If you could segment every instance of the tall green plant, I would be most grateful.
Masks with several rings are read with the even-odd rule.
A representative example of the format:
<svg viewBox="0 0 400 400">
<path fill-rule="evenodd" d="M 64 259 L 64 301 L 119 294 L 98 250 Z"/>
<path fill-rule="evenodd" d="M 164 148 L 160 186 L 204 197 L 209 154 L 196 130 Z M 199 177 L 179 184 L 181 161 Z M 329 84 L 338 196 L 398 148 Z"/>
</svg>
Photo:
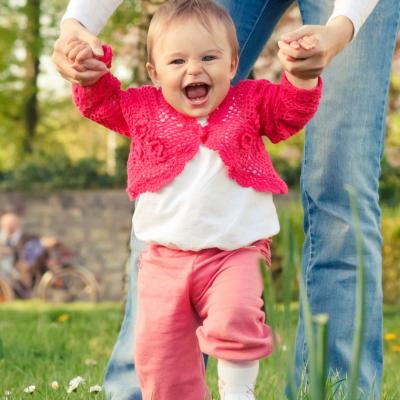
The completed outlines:
<svg viewBox="0 0 400 400">
<path fill-rule="evenodd" d="M 264 298 L 264 303 L 269 324 L 273 332 L 274 343 L 278 345 L 278 336 L 277 332 L 284 332 L 283 341 L 285 337 L 292 338 L 291 309 L 291 304 L 293 293 L 293 286 L 296 281 L 296 267 L 299 263 L 300 256 L 293 219 L 293 213 L 287 212 L 282 216 L 281 245 L 283 249 L 282 260 L 283 321 L 278 318 L 278 307 L 274 287 L 272 283 L 271 272 L 266 266 L 264 261 L 260 261 L 260 267 L 265 285 Z M 299 395 L 293 371 L 293 343 L 288 341 L 285 345 L 287 350 L 283 352 L 281 347 L 277 347 L 273 359 L 280 366 L 284 365 L 284 369 L 287 383 L 286 390 L 286 397 L 290 400 L 297 400 Z"/>
<path fill-rule="evenodd" d="M 360 226 L 356 194 L 352 187 L 348 186 L 346 189 L 349 194 L 354 228 L 354 232 L 356 240 L 357 264 L 357 276 L 356 299 L 356 308 L 355 327 L 353 341 L 352 361 L 348 389 L 348 399 L 353 400 L 357 399 L 358 384 L 360 372 L 360 363 L 362 355 L 362 350 L 364 339 L 365 304 L 365 286 L 365 268 L 362 235 Z"/>
<path fill-rule="evenodd" d="M 328 363 L 327 346 L 328 324 L 328 316 L 325 314 L 318 314 L 313 317 L 308 300 L 305 286 L 302 279 L 300 279 L 300 296 L 307 344 L 308 354 L 308 377 L 310 397 L 311 400 L 325 400 L 326 396 L 326 384 Z"/>
<path fill-rule="evenodd" d="M 299 258 L 299 254 L 294 227 L 291 217 L 291 214 L 285 214 L 282 223 L 282 243 L 284 251 L 282 260 L 283 272 L 282 282 L 284 310 L 284 322 L 283 327 L 288 337 L 292 337 L 292 327 L 290 315 L 291 310 L 290 307 L 293 294 L 293 284 L 296 279 L 296 267 L 298 264 Z M 293 372 L 293 360 L 291 359 L 293 352 L 293 343 L 287 343 L 288 350 L 285 362 L 286 370 L 287 384 L 286 393 L 289 400 L 295 400 L 297 395 L 297 389 Z"/>
</svg>

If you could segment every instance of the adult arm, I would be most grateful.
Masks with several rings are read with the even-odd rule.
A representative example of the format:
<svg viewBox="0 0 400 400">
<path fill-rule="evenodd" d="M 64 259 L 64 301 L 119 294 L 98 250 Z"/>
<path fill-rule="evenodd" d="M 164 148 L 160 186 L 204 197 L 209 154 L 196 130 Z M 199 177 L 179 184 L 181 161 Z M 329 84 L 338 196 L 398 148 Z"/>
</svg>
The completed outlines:
<svg viewBox="0 0 400 400">
<path fill-rule="evenodd" d="M 66 56 L 67 47 L 69 42 L 74 39 L 81 40 L 88 43 L 96 56 L 101 57 L 103 54 L 101 42 L 96 35 L 103 27 L 108 19 L 123 0 L 71 0 L 63 17 L 60 29 L 60 36 L 54 45 L 52 58 L 56 68 L 61 76 L 73 83 L 85 86 L 90 86 L 106 73 L 107 69 L 103 63 L 93 58 L 85 61 L 80 64 L 73 64 Z"/>
<path fill-rule="evenodd" d="M 343 50 L 347 45 L 357 34 L 362 25 L 372 12 L 379 0 L 336 0 L 333 12 L 325 25 L 305 25 L 294 31 L 283 35 L 278 43 L 280 49 L 278 55 L 286 70 L 296 76 L 303 78 L 314 78 L 321 74 L 335 56 Z M 305 50 L 297 46 L 290 46 L 289 43 L 298 40 L 304 36 L 311 36 L 316 39 L 316 46 L 310 50 Z"/>
<path fill-rule="evenodd" d="M 62 18 L 62 22 L 68 19 L 74 19 L 78 21 L 90 32 L 95 35 L 98 35 L 105 25 L 107 21 L 123 0 L 70 0 L 66 12 Z"/>
<path fill-rule="evenodd" d="M 334 6 L 333 12 L 329 18 L 328 23 L 338 16 L 344 16 L 350 19 L 353 24 L 354 30 L 353 38 L 356 36 L 362 26 L 377 4 L 379 0 L 336 0 Z"/>
</svg>

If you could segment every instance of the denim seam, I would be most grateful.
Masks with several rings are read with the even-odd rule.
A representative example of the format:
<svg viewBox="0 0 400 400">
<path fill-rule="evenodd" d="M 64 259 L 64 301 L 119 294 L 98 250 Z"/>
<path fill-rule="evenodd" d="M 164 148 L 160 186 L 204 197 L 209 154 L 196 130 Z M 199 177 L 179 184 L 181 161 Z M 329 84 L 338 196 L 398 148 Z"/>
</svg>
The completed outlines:
<svg viewBox="0 0 400 400">
<path fill-rule="evenodd" d="M 309 243 L 310 241 L 309 250 L 309 256 L 307 265 L 305 267 L 305 280 L 304 284 L 305 288 L 305 292 L 304 294 L 311 305 L 312 303 L 312 298 L 311 293 L 309 293 L 310 272 L 313 258 L 313 226 L 311 213 L 310 209 L 310 205 L 309 196 L 306 190 L 304 190 L 306 205 L 305 210 L 307 213 L 308 222 L 309 226 Z M 303 339 L 302 354 L 303 364 L 306 364 L 307 360 L 306 359 L 306 339 L 304 334 Z M 306 157 L 303 163 L 306 164 Z"/>
<path fill-rule="evenodd" d="M 386 107 L 389 87 L 388 88 L 388 83 L 390 79 L 390 74 L 386 75 L 385 85 L 382 86 L 385 88 L 386 95 L 382 96 L 383 100 L 381 104 L 379 125 L 381 126 L 381 130 L 385 130 L 383 126 L 386 115 L 385 111 Z M 397 9 L 397 18 L 393 22 L 393 33 L 394 37 L 392 39 L 393 47 L 392 45 L 391 53 L 393 54 L 396 44 L 396 39 L 399 28 L 400 16 L 400 5 Z M 383 144 L 385 137 L 385 133 L 379 136 L 378 148 L 380 149 L 379 161 L 383 155 Z M 391 64 L 392 60 L 392 56 L 391 59 L 387 58 L 386 63 Z M 380 162 L 378 166 L 380 169 Z"/>
<path fill-rule="evenodd" d="M 265 3 L 261 10 L 261 11 L 253 26 L 251 30 L 247 36 L 246 40 L 240 50 L 239 54 L 239 58 L 240 58 L 250 39 L 250 38 L 254 32 L 256 27 L 258 24 L 269 2 L 269 0 L 265 2 Z"/>
</svg>

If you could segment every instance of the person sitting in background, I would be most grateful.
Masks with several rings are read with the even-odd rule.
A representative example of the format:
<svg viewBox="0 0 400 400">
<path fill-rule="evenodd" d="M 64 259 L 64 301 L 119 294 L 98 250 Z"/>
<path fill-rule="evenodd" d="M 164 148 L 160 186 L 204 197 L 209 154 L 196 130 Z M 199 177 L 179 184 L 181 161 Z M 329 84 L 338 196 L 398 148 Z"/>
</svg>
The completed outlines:
<svg viewBox="0 0 400 400">
<path fill-rule="evenodd" d="M 34 279 L 36 262 L 44 250 L 43 246 L 38 236 L 24 233 L 22 229 L 21 220 L 18 214 L 14 212 L 5 212 L 0 219 L 0 272 L 4 274 L 12 283 L 13 289 L 16 295 L 21 298 L 29 298 L 32 293 L 32 289 L 34 285 Z"/>
<path fill-rule="evenodd" d="M 19 218 L 16 214 L 12 213 L 6 213 L 1 216 L 0 221 L 0 273 L 1 273 L 8 277 L 11 276 L 15 261 L 14 256 L 14 249 L 21 236 L 22 232 L 21 231 Z"/>
</svg>

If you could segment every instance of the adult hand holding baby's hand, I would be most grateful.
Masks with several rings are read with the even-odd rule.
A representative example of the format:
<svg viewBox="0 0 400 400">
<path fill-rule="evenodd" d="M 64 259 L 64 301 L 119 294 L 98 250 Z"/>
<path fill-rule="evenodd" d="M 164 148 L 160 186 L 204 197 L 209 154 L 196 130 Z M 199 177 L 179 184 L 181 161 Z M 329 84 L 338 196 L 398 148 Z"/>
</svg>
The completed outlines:
<svg viewBox="0 0 400 400">
<path fill-rule="evenodd" d="M 74 69 L 82 72 L 86 70 L 84 63 L 88 60 L 95 58 L 95 56 L 91 48 L 88 43 L 81 40 L 75 39 L 71 39 L 73 40 L 68 41 L 64 49 L 64 53 L 66 58 Z"/>
<path fill-rule="evenodd" d="M 66 79 L 73 83 L 83 86 L 89 86 L 93 84 L 108 71 L 104 63 L 95 58 L 103 55 L 101 43 L 98 39 L 84 28 L 78 21 L 71 19 L 66 19 L 61 26 L 60 36 L 54 45 L 52 58 L 58 72 Z M 92 55 L 90 58 L 90 51 Z"/>
<path fill-rule="evenodd" d="M 279 49 L 278 56 L 286 71 L 302 79 L 309 79 L 318 77 L 338 53 L 344 49 L 353 36 L 354 32 L 354 28 L 352 22 L 346 17 L 339 16 L 330 21 L 327 25 L 305 25 L 295 31 L 283 35 L 278 43 Z"/>
</svg>

